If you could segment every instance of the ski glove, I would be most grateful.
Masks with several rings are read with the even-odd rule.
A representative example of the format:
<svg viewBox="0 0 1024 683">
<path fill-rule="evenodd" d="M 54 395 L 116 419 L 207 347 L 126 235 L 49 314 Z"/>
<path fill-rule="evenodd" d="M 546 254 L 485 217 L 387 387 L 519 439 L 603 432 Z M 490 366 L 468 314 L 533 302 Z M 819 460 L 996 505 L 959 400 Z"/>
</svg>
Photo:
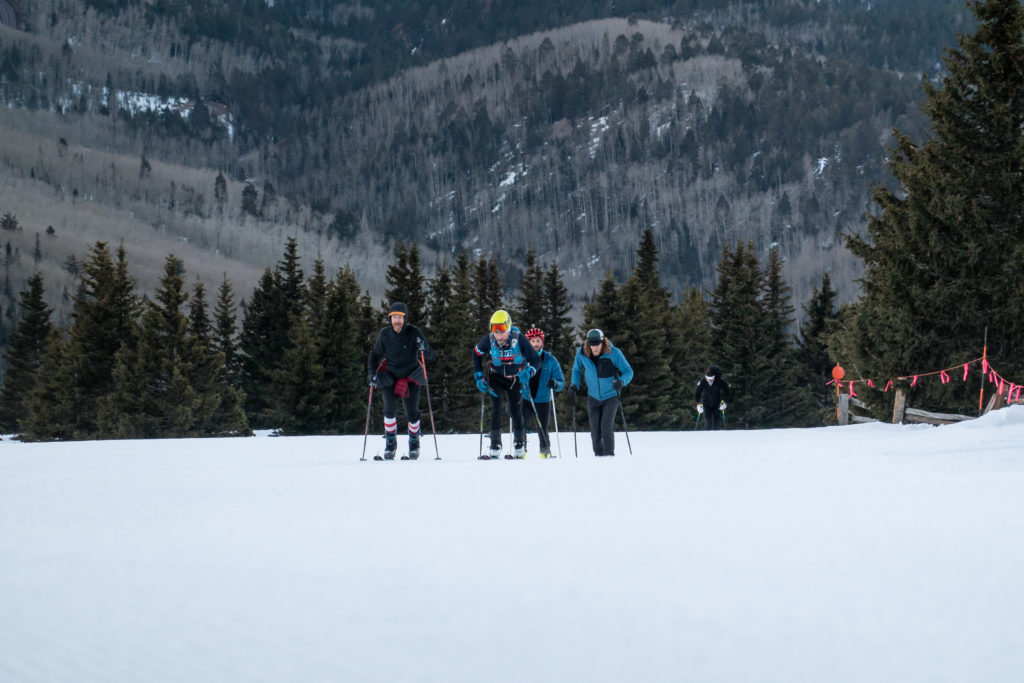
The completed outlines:
<svg viewBox="0 0 1024 683">
<path fill-rule="evenodd" d="M 550 390 L 551 389 L 555 388 L 556 384 L 555 380 L 550 378 L 547 382 L 547 386 Z"/>
<path fill-rule="evenodd" d="M 493 396 L 497 396 L 496 392 L 491 389 L 483 377 L 483 372 L 475 372 L 476 386 L 481 393 L 488 393 Z"/>
<path fill-rule="evenodd" d="M 380 387 L 379 382 L 375 374 L 368 377 L 368 384 L 375 389 L 379 389 Z"/>
<path fill-rule="evenodd" d="M 727 406 L 726 402 L 722 401 L 719 407 L 720 411 L 725 411 Z"/>
<path fill-rule="evenodd" d="M 698 403 L 696 406 L 696 411 L 697 409 L 698 414 L 703 414 L 704 410 L 704 408 L 702 404 Z"/>
<path fill-rule="evenodd" d="M 570 384 L 567 390 L 568 396 L 569 394 L 570 399 L 575 400 L 578 389 L 575 385 Z"/>
<path fill-rule="evenodd" d="M 417 338 L 417 346 L 418 350 L 422 353 L 425 352 L 425 345 L 424 341 L 420 338 Z"/>
<path fill-rule="evenodd" d="M 620 378 L 616 378 L 612 380 L 611 385 L 614 391 L 618 392 L 622 388 L 623 384 L 622 380 Z"/>
<path fill-rule="evenodd" d="M 531 379 L 536 372 L 536 369 L 530 365 L 526 365 L 520 372 L 518 376 L 519 381 L 524 387 L 528 385 Z"/>
</svg>

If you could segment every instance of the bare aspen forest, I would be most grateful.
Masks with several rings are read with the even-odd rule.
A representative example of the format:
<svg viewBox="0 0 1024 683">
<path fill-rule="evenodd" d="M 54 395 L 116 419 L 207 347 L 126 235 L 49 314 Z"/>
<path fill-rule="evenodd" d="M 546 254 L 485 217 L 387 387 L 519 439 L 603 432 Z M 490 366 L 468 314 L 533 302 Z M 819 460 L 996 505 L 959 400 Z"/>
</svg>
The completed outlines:
<svg viewBox="0 0 1024 683">
<path fill-rule="evenodd" d="M 861 234 L 872 209 L 871 188 L 888 182 L 884 162 L 891 129 L 921 131 L 919 78 L 967 26 L 958 2 L 906 2 L 882 11 L 855 3 L 638 3 L 630 17 L 609 17 L 604 3 L 522 3 L 519 7 L 447 9 L 430 3 L 373 8 L 361 4 L 208 2 L 138 2 L 131 0 L 20 0 L 21 26 L 0 25 L 0 212 L 17 220 L 0 234 L 5 247 L 5 325 L 13 320 L 16 295 L 32 272 L 42 272 L 57 316 L 68 316 L 77 260 L 98 240 L 124 244 L 141 291 L 152 291 L 167 253 L 183 260 L 189 277 L 215 287 L 226 276 L 245 299 L 265 269 L 275 267 L 287 237 L 296 237 L 303 265 L 321 257 L 329 272 L 348 264 L 374 298 L 383 295 L 385 269 L 398 243 L 419 242 L 427 275 L 462 250 L 496 257 L 505 286 L 516 287 L 529 249 L 562 270 L 577 310 L 609 272 L 624 278 L 633 267 L 639 235 L 650 228 L 658 248 L 661 280 L 677 296 L 688 286 L 711 290 L 724 245 L 751 240 L 760 256 L 777 248 L 798 309 L 827 272 L 842 301 L 854 299 L 862 266 L 843 246 L 843 233 Z M 912 21 L 916 47 L 905 46 L 897 21 Z"/>
</svg>

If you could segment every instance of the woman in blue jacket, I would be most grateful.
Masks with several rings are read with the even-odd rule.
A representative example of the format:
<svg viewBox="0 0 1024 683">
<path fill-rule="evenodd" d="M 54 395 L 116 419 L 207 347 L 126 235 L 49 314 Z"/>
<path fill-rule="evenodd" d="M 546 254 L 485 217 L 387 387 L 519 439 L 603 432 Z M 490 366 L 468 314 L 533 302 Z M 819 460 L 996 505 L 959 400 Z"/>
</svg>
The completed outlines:
<svg viewBox="0 0 1024 683">
<path fill-rule="evenodd" d="M 545 338 L 543 330 L 534 326 L 525 333 L 531 345 L 541 358 L 540 370 L 523 389 L 528 401 L 524 406 L 524 415 L 531 413 L 537 425 L 540 445 L 540 458 L 545 459 L 552 457 L 548 426 L 554 394 L 564 388 L 564 376 L 557 359 L 550 353 L 543 350 Z"/>
<path fill-rule="evenodd" d="M 591 429 L 592 442 L 595 456 L 614 456 L 614 419 L 619 406 L 619 391 L 633 379 L 633 370 L 623 355 L 604 335 L 600 329 L 590 329 L 587 334 L 583 346 L 577 351 L 571 375 L 570 397 L 575 401 L 575 394 L 579 391 L 581 378 L 585 378 L 587 385 L 587 406 Z"/>
</svg>

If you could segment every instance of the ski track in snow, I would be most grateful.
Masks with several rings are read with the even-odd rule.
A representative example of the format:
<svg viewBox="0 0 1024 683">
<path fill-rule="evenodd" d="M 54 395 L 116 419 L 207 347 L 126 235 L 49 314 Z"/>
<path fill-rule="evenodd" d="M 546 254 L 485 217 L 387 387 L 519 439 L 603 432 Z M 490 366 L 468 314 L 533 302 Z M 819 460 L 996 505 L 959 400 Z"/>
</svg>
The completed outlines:
<svg viewBox="0 0 1024 683">
<path fill-rule="evenodd" d="M 615 459 L 593 459 L 587 433 L 579 432 L 577 460 L 571 433 L 560 434 L 562 459 L 539 461 L 535 435 L 526 461 L 477 462 L 478 435 L 439 436 L 440 462 L 428 433 L 417 462 L 378 462 L 359 459 L 363 436 L 90 442 L 43 444 L 0 443 L 0 682 L 100 681 L 830 681 L 1019 681 L 1024 662 L 1024 407 L 1012 407 L 971 422 L 948 427 L 870 425 L 802 430 L 647 433 L 617 435 Z"/>
</svg>

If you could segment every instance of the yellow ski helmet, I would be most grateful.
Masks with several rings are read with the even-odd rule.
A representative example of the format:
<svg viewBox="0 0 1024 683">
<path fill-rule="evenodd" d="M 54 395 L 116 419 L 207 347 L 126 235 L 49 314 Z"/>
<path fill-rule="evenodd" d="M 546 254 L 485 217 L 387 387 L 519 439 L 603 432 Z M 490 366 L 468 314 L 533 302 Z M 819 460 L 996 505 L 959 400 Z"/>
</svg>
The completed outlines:
<svg viewBox="0 0 1024 683">
<path fill-rule="evenodd" d="M 490 323 L 491 332 L 503 332 L 508 331 L 511 327 L 511 319 L 509 313 L 504 310 L 498 310 L 491 316 Z"/>
</svg>

